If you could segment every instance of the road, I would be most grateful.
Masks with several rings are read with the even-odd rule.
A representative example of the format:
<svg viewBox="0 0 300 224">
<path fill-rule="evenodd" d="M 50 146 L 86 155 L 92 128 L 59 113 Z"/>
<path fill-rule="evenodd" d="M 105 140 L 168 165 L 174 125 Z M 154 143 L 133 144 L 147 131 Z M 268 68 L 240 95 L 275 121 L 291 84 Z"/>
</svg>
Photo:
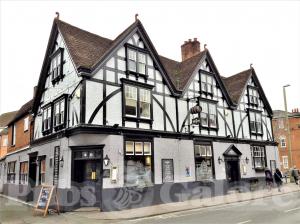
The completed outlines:
<svg viewBox="0 0 300 224">
<path fill-rule="evenodd" d="M 283 224 L 300 224 L 300 192 L 288 194 L 259 199 L 251 201 L 211 207 L 167 214 L 156 216 L 124 221 L 120 220 L 110 221 L 97 220 L 81 216 L 80 212 L 74 213 L 66 213 L 59 215 L 51 215 L 46 218 L 38 217 L 32 215 L 32 208 L 26 206 L 22 204 L 0 197 L 0 224 L 43 223 L 51 224 L 64 223 L 73 223 L 78 224 L 85 223 L 130 223 L 134 224 L 161 223 L 167 224 L 182 223 L 192 223 L 215 224 L 258 224 L 262 223 Z"/>
</svg>

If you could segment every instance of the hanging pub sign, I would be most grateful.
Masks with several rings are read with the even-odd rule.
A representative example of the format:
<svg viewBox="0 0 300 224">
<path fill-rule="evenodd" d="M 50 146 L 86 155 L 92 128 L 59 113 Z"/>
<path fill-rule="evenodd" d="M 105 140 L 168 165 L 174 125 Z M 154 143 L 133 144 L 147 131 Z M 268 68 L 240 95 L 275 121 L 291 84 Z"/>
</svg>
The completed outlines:
<svg viewBox="0 0 300 224">
<path fill-rule="evenodd" d="M 49 207 L 54 195 L 55 205 L 56 203 L 56 209 L 53 210 L 56 211 L 59 215 L 59 207 L 57 193 L 57 188 L 56 188 L 53 186 L 49 186 L 43 185 L 41 188 L 39 196 L 34 210 L 36 212 L 43 212 L 43 216 L 45 217 L 48 213 Z"/>
<path fill-rule="evenodd" d="M 201 113 L 202 109 L 199 105 L 197 105 L 195 106 L 190 109 L 190 113 L 193 114 L 197 114 L 199 115 Z M 200 118 L 201 117 L 196 117 L 192 119 L 192 124 L 195 125 L 199 125 L 201 121 Z"/>
</svg>

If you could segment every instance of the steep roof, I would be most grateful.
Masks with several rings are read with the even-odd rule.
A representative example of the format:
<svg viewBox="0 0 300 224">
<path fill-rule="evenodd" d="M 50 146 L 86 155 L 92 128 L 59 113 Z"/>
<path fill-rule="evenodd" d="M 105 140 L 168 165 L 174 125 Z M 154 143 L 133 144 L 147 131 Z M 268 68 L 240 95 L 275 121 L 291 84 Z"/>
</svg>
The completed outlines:
<svg viewBox="0 0 300 224">
<path fill-rule="evenodd" d="M 14 118 L 17 113 L 17 111 L 14 111 L 10 112 L 4 113 L 0 115 L 0 127 L 6 127 L 10 121 Z"/>
<path fill-rule="evenodd" d="M 225 78 L 226 77 L 222 77 L 223 82 L 230 96 L 230 97 L 235 104 L 238 104 L 241 96 L 242 96 L 243 93 L 247 84 L 249 78 L 252 74 L 252 68 L 247 70 L 246 70 L 232 76 Z"/>
<path fill-rule="evenodd" d="M 186 60 L 182 62 L 180 62 L 167 58 L 163 56 L 160 56 L 160 59 L 167 72 L 176 88 L 181 91 L 184 89 L 189 80 L 196 68 L 196 67 L 200 61 L 205 55 L 206 54 L 206 50 L 203 51 Z"/>
<path fill-rule="evenodd" d="M 26 103 L 19 109 L 14 117 L 8 124 L 9 125 L 21 118 L 27 114 L 29 114 L 31 112 L 33 104 L 33 99 L 32 99 Z"/>
</svg>

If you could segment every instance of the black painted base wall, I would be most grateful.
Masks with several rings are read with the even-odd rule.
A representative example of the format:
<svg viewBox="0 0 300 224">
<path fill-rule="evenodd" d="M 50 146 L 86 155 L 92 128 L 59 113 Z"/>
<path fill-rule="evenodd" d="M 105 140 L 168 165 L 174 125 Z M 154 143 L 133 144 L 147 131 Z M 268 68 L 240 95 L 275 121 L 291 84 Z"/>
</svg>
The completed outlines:
<svg viewBox="0 0 300 224">
<path fill-rule="evenodd" d="M 199 199 L 218 196 L 227 194 L 231 190 L 237 190 L 241 192 L 246 192 L 252 190 L 260 189 L 265 186 L 265 182 L 264 178 L 253 178 L 249 179 L 244 179 L 237 183 L 229 183 L 225 180 L 220 180 L 197 182 L 175 183 L 166 183 L 143 188 L 131 187 L 102 189 L 101 211 L 115 211 L 148 206 L 166 203 L 179 202 L 194 199 Z M 76 187 L 72 187 L 71 189 L 58 189 L 59 202 L 61 211 L 71 211 L 80 207 L 93 205 L 93 190 L 88 194 L 85 195 L 85 201 L 79 198 L 80 193 Z M 39 195 L 40 187 L 31 188 L 25 185 L 5 184 L 3 188 L 3 194 L 26 201 L 32 201 L 36 202 Z M 52 202 L 50 207 L 55 206 Z M 254 181 L 257 183 L 253 185 Z"/>
</svg>

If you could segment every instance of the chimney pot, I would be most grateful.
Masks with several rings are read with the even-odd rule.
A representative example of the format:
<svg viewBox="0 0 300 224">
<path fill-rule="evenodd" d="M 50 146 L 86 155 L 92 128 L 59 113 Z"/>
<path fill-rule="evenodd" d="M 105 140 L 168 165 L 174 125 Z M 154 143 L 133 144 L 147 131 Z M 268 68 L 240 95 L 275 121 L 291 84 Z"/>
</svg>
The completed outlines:
<svg viewBox="0 0 300 224">
<path fill-rule="evenodd" d="M 192 39 L 188 39 L 188 41 L 184 41 L 184 44 L 182 45 L 181 46 L 182 61 L 184 61 L 194 56 L 199 53 L 200 53 L 200 43 L 197 39 L 197 38 Z"/>
</svg>

